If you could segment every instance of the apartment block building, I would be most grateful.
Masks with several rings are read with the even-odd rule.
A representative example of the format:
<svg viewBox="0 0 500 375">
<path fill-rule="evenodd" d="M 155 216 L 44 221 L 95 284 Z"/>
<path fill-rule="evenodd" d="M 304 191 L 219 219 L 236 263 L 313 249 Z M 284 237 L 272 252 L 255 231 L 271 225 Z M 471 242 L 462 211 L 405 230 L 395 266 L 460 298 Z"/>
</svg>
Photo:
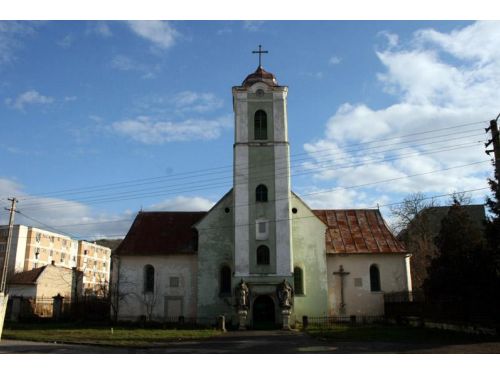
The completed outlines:
<svg viewBox="0 0 500 375">
<path fill-rule="evenodd" d="M 33 227 L 16 224 L 13 228 L 12 241 L 8 269 L 9 275 L 27 271 L 49 265 L 53 265 L 70 269 L 75 268 L 84 273 L 83 284 L 84 293 L 98 293 L 106 289 L 109 282 L 111 252 L 109 248 L 85 241 L 77 241 L 68 236 Z M 4 265 L 8 232 L 8 226 L 0 226 L 0 266 Z"/>
<path fill-rule="evenodd" d="M 110 266 L 111 256 L 111 249 L 97 244 L 84 241 L 78 241 L 77 269 L 83 272 L 83 290 L 90 293 L 94 292 L 98 294 L 104 292 L 109 285 Z"/>
</svg>

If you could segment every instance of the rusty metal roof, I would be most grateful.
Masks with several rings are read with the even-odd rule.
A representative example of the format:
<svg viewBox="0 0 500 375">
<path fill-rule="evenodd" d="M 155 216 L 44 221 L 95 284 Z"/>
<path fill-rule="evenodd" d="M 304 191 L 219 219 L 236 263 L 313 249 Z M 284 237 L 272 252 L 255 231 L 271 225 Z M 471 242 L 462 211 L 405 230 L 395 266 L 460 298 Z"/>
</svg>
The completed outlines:
<svg viewBox="0 0 500 375">
<path fill-rule="evenodd" d="M 136 217 L 126 236 L 117 248 L 114 254 L 123 255 L 155 255 L 184 254 L 195 253 L 197 250 L 197 231 L 192 226 L 207 214 L 204 212 L 140 212 Z"/>
<path fill-rule="evenodd" d="M 379 210 L 361 209 L 334 209 L 330 210 L 313 210 L 314 214 L 327 225 L 326 236 L 326 254 L 351 253 L 405 253 L 407 252 L 402 243 L 397 240 L 385 223 Z"/>
<path fill-rule="evenodd" d="M 273 74 L 263 69 L 260 65 L 255 72 L 247 76 L 245 80 L 243 81 L 242 86 L 248 87 L 253 85 L 254 83 L 259 82 L 263 82 L 271 86 L 278 86 L 277 80 Z"/>
</svg>

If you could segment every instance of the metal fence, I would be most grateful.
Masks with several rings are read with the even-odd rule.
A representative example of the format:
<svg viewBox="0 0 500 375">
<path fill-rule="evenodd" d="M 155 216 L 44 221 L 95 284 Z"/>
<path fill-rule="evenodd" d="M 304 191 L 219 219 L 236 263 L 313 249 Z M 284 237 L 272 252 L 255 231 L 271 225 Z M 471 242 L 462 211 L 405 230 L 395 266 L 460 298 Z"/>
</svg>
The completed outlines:
<svg viewBox="0 0 500 375">
<path fill-rule="evenodd" d="M 465 323 L 480 324 L 488 326 L 500 326 L 500 304 L 497 298 L 493 296 L 489 298 L 479 298 L 473 301 L 469 300 L 460 300 L 455 297 L 440 296 L 439 298 L 427 298 L 422 290 L 410 292 L 388 293 L 384 295 L 384 304 L 385 314 L 387 318 L 402 321 L 409 317 L 418 318 L 422 320 L 456 323 Z"/>
<path fill-rule="evenodd" d="M 324 327 L 326 328 L 341 325 L 361 325 L 368 324 L 381 323 L 385 322 L 385 316 L 360 316 L 352 315 L 350 316 L 326 316 L 312 317 L 304 316 L 301 321 L 297 321 L 296 324 L 304 328 L 311 327 L 319 328 L 317 327 Z"/>
<path fill-rule="evenodd" d="M 60 320 L 75 320 L 98 321 L 108 320 L 110 315 L 110 305 L 107 299 L 93 297 L 89 298 L 83 297 L 77 300 L 62 299 L 60 309 L 60 311 L 55 311 L 55 305 L 54 298 L 37 298 L 37 299 L 22 297 L 12 296 L 9 298 L 6 315 L 6 320 L 19 321 L 33 321 L 38 320 L 51 319 L 56 317 Z"/>
</svg>

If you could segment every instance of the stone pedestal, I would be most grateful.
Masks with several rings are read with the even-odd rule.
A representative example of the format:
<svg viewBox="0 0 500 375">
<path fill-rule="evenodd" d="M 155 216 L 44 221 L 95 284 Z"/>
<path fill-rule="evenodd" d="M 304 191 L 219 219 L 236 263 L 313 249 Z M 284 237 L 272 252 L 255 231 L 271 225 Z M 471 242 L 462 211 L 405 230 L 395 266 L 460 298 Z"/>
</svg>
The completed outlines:
<svg viewBox="0 0 500 375">
<path fill-rule="evenodd" d="M 239 321 L 239 330 L 246 330 L 247 322 L 247 318 L 248 312 L 245 310 L 240 310 L 238 311 Z"/>
<path fill-rule="evenodd" d="M 219 315 L 217 319 L 217 329 L 223 332 L 226 332 L 225 320 L 225 316 L 223 315 Z"/>
<path fill-rule="evenodd" d="M 291 313 L 289 309 L 283 309 L 281 313 L 282 315 L 282 329 L 285 330 L 290 330 L 290 317 Z"/>
<path fill-rule="evenodd" d="M 53 314 L 52 318 L 57 321 L 61 319 L 62 315 L 63 303 L 64 296 L 63 298 L 58 292 L 58 295 L 54 297 L 53 298 Z"/>
</svg>

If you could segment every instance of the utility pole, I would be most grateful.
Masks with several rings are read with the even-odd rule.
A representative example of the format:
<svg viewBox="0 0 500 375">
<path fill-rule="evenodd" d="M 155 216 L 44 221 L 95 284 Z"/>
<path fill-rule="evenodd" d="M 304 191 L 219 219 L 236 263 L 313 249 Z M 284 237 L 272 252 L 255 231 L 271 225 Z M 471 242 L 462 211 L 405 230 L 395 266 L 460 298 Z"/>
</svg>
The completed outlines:
<svg viewBox="0 0 500 375">
<path fill-rule="evenodd" d="M 15 208 L 18 201 L 15 197 L 7 199 L 11 202 L 11 208 L 4 208 L 10 212 L 9 218 L 8 233 L 6 247 L 3 265 L 1 281 L 0 282 L 0 293 L 5 293 L 9 261 L 9 258 L 12 239 L 12 234 L 14 222 L 14 215 L 16 211 Z"/>
<path fill-rule="evenodd" d="M 497 122 L 500 115 L 494 120 L 490 120 L 490 126 L 484 130 L 487 132 L 491 131 L 491 138 L 485 145 L 486 149 L 490 144 L 493 144 L 493 149 L 485 150 L 485 153 L 489 155 L 493 152 L 494 156 L 495 176 L 497 180 L 500 176 L 500 140 L 498 126 Z"/>
</svg>

